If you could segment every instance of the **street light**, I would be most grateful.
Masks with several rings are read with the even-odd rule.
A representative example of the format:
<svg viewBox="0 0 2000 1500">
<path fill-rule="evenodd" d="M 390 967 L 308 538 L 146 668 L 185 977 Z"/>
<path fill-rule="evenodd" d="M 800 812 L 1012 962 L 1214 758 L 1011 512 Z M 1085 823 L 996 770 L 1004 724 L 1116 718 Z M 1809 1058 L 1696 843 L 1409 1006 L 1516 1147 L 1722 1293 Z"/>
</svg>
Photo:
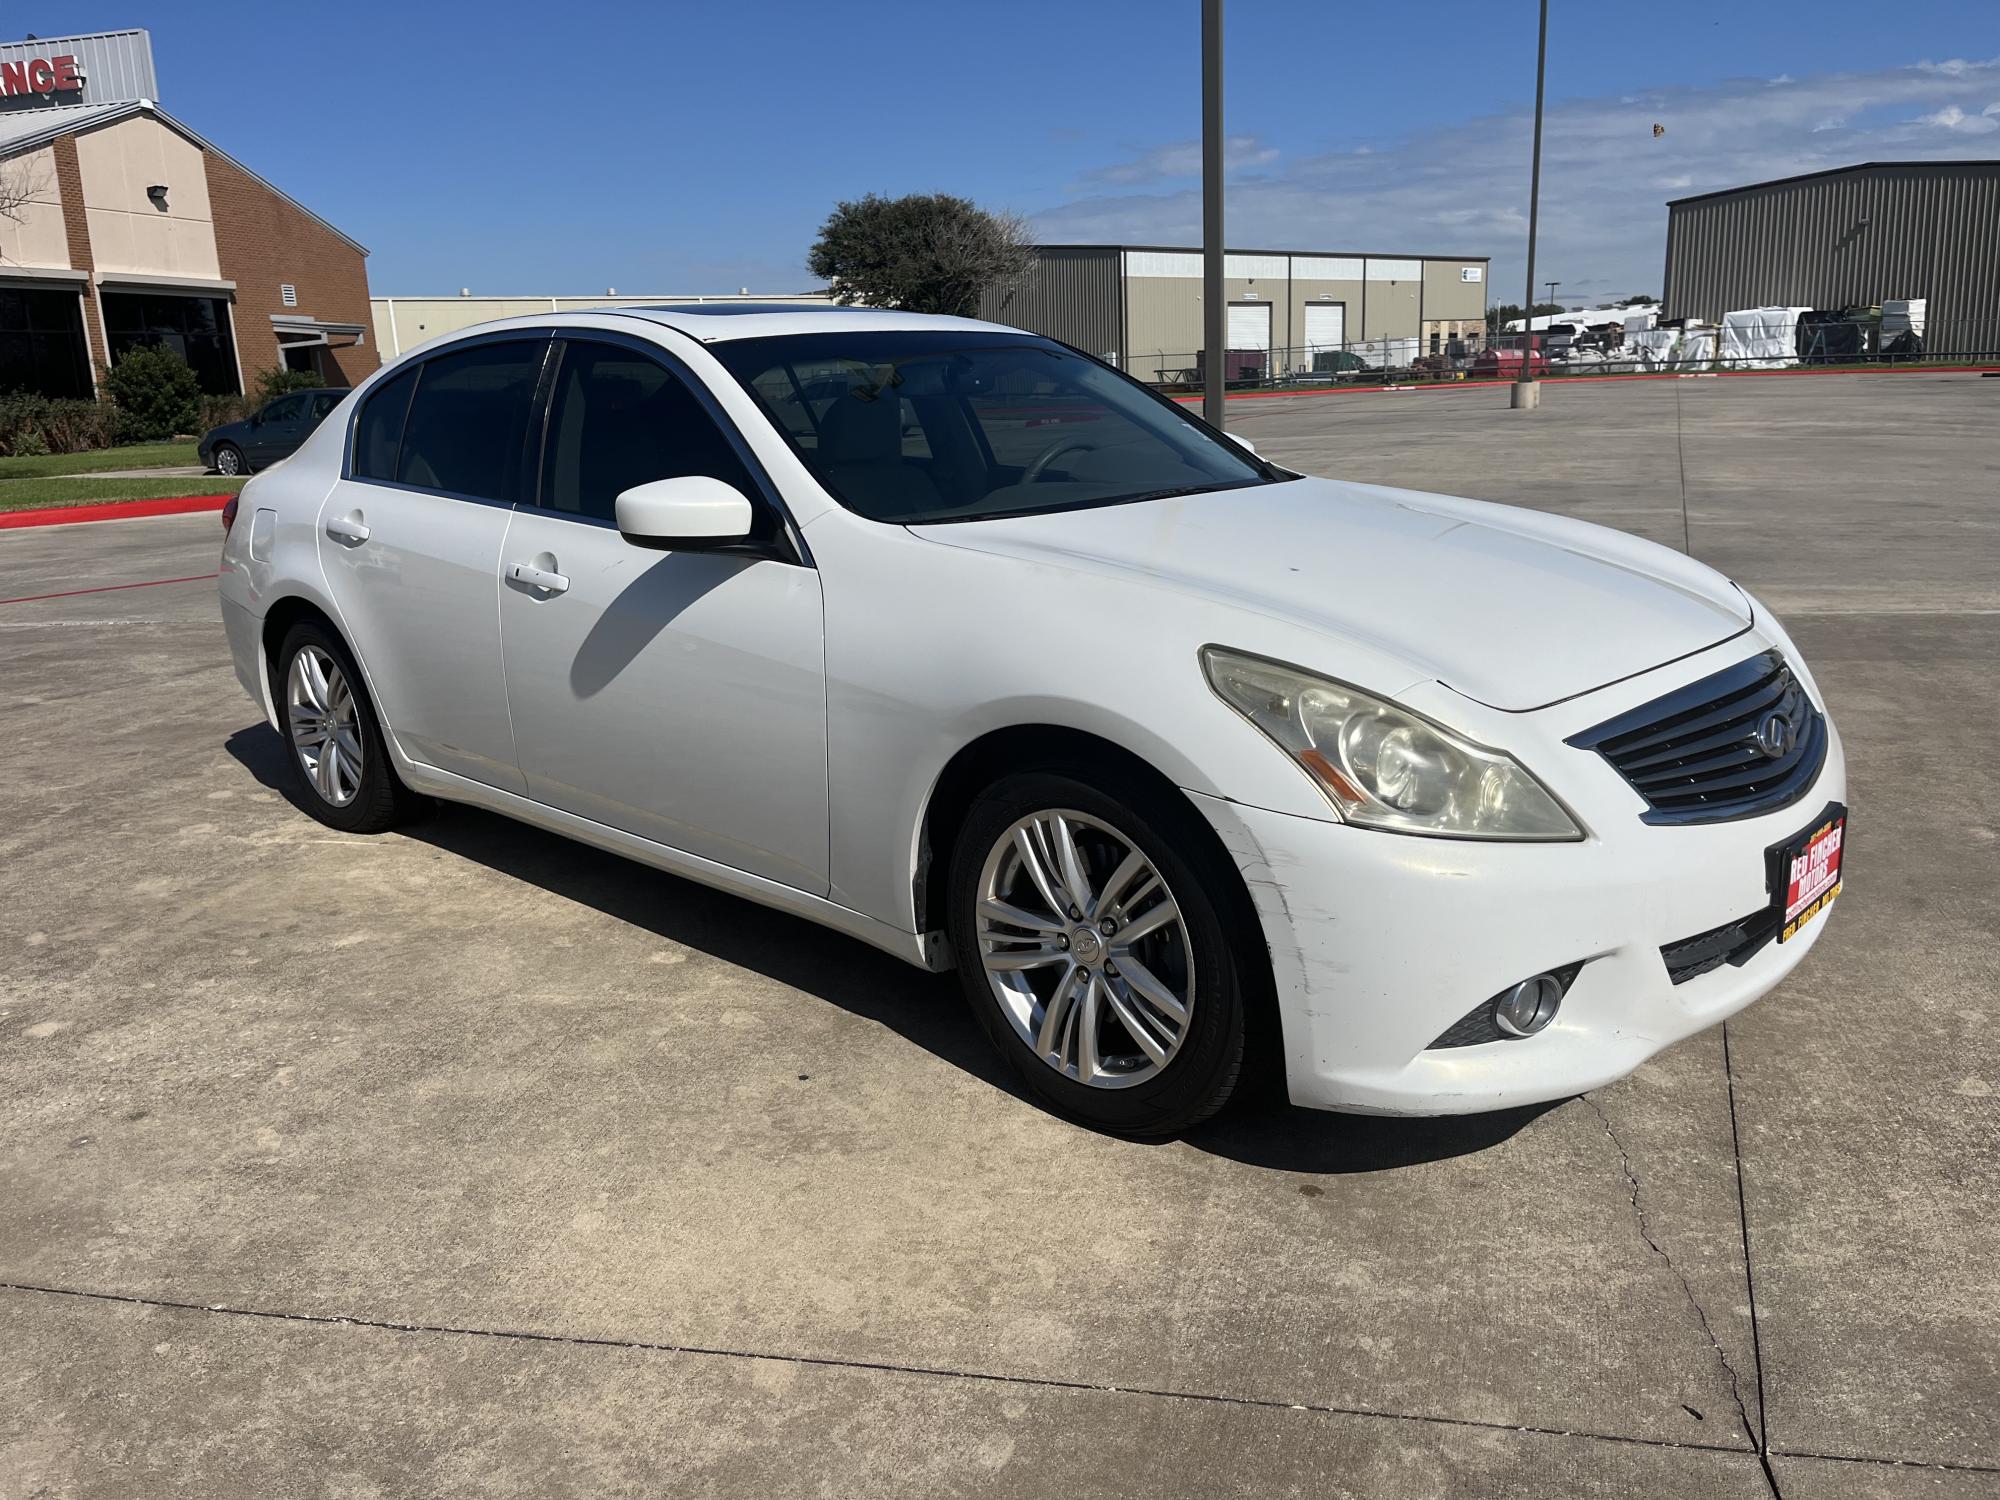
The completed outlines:
<svg viewBox="0 0 2000 1500">
<path fill-rule="evenodd" d="M 1539 403 L 1539 390 L 1532 378 L 1531 356 L 1533 352 L 1532 319 L 1536 240 L 1537 236 L 1545 77 L 1548 0 L 1540 0 L 1530 213 L 1527 255 L 1526 317 L 1524 323 L 1524 343 L 1519 374 L 1511 393 L 1510 404 L 1515 409 L 1535 409 Z"/>
<path fill-rule="evenodd" d="M 1205 355 L 1203 417 L 1218 429 L 1224 424 L 1226 312 L 1224 282 L 1224 150 L 1222 88 L 1222 0 L 1202 0 L 1202 143 L 1204 334 Z"/>
<path fill-rule="evenodd" d="M 1552 305 L 1556 303 L 1555 291 L 1560 284 L 1558 280 L 1552 280 L 1547 283 L 1549 290 L 1548 302 Z"/>
</svg>

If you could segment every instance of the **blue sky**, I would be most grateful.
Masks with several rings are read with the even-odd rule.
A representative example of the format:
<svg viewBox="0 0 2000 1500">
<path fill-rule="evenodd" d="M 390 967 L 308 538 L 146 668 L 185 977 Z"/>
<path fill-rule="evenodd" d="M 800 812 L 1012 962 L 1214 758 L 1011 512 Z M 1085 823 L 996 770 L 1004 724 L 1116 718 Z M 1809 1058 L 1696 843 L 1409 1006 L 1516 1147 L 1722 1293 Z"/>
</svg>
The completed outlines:
<svg viewBox="0 0 2000 1500">
<path fill-rule="evenodd" d="M 1198 0 L 921 0 L 846 6 L 782 3 L 529 4 L 516 0 L 271 5 L 185 0 L 167 7 L 44 4 L 27 23 L 43 35 L 141 25 L 152 29 L 163 105 L 367 245 L 377 294 L 778 291 L 808 286 L 803 254 L 832 203 L 867 192 L 949 191 L 1025 215 L 1044 241 L 1183 242 L 1198 230 Z M 1867 158 L 2000 157 L 2000 0 L 1733 0 L 1552 0 L 1541 266 L 1567 300 L 1658 289 L 1668 197 Z M 1231 0 L 1226 50 L 1232 243 L 1262 247 L 1492 255 L 1495 301 L 1521 296 L 1534 48 L 1532 0 L 1431 0 L 1426 5 Z"/>
</svg>

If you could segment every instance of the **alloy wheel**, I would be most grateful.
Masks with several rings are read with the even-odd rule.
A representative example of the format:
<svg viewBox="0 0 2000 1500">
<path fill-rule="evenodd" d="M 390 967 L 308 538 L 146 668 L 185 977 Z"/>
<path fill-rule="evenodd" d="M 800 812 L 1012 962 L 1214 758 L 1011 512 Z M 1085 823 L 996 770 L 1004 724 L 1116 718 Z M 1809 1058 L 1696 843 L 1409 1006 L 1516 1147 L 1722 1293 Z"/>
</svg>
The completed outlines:
<svg viewBox="0 0 2000 1500">
<path fill-rule="evenodd" d="M 1096 818 L 1065 808 L 1020 818 L 997 839 L 982 868 L 976 917 L 980 961 L 994 997 L 1019 1037 L 1051 1068 L 1076 1082 L 1098 1089 L 1126 1088 L 1155 1077 L 1171 1063 L 1186 1038 L 1195 998 L 1193 958 L 1181 910 L 1162 875 L 1130 839 Z"/>
<path fill-rule="evenodd" d="M 364 765 L 362 737 L 354 694 L 339 664 L 326 651 L 308 643 L 295 652 L 287 677 L 287 712 L 295 750 L 309 783 L 320 797 L 337 808 L 350 804 L 360 791 Z"/>
<path fill-rule="evenodd" d="M 242 460 L 240 454 L 231 446 L 225 445 L 216 452 L 215 464 L 217 472 L 222 475 L 232 476 L 242 473 Z"/>
</svg>

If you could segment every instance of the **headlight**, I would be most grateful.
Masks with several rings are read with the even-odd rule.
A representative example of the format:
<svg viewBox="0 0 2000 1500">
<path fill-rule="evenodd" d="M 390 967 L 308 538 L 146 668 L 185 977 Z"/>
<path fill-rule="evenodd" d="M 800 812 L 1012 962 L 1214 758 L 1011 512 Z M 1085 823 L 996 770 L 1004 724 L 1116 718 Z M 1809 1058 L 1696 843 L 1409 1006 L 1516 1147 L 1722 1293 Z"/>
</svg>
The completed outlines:
<svg viewBox="0 0 2000 1500">
<path fill-rule="evenodd" d="M 1389 702 L 1293 667 L 1210 645 L 1201 652 L 1205 674 L 1216 693 L 1298 762 L 1346 822 L 1397 832 L 1495 840 L 1576 840 L 1582 830 L 1548 791 L 1510 756 L 1474 744 Z"/>
</svg>

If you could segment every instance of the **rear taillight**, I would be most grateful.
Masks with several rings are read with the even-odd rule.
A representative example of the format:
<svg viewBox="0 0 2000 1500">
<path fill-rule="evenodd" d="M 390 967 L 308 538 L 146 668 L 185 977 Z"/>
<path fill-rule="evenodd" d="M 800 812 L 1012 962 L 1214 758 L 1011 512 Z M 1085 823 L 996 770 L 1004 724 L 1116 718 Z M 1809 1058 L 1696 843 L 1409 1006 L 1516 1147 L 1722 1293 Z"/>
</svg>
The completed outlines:
<svg viewBox="0 0 2000 1500">
<path fill-rule="evenodd" d="M 239 502 L 237 497 L 232 496 L 226 502 L 220 513 L 221 524 L 226 538 L 229 533 L 237 516 Z"/>
</svg>

